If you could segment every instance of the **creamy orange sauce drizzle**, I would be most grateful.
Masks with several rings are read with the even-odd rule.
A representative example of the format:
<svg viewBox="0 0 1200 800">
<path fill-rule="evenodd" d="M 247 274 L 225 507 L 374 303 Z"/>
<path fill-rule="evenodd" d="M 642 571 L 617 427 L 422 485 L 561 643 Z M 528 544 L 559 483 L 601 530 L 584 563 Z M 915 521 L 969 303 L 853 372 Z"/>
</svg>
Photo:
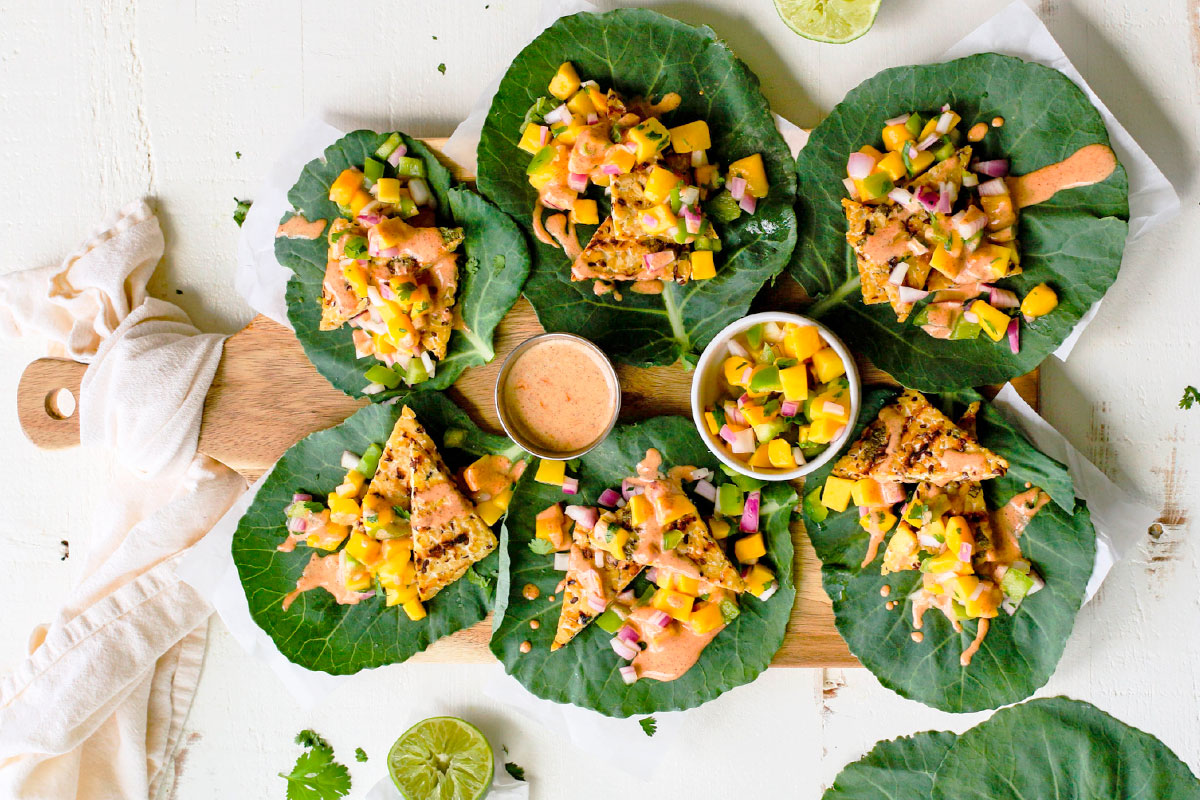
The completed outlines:
<svg viewBox="0 0 1200 800">
<path fill-rule="evenodd" d="M 988 131 L 988 124 L 983 122 L 978 122 L 971 127 L 968 132 L 966 138 L 971 142 L 979 142 L 985 137 Z"/>
<path fill-rule="evenodd" d="M 486 455 L 475 462 L 463 472 L 463 481 L 470 490 L 478 495 L 479 500 L 489 499 L 497 496 L 506 490 L 518 479 L 523 471 L 525 462 L 521 461 L 515 467 L 507 457 L 498 455 Z"/>
<path fill-rule="evenodd" d="M 322 236 L 326 223 L 325 219 L 309 221 L 304 216 L 297 214 L 278 226 L 275 234 L 276 238 L 284 238 L 313 240 Z"/>
<path fill-rule="evenodd" d="M 646 110 L 653 116 L 660 116 L 675 110 L 679 105 L 681 101 L 681 96 L 677 93 L 673 92 L 669 92 L 662 97 L 658 103 L 648 105 Z"/>
<path fill-rule="evenodd" d="M 412 527 L 426 529 L 444 526 L 468 511 L 466 499 L 448 481 L 431 485 L 414 494 L 413 503 L 414 509 L 418 507 L 422 508 L 422 513 L 413 512 L 411 520 Z"/>
<path fill-rule="evenodd" d="M 900 220 L 894 219 L 882 227 L 877 229 L 866 238 L 863 244 L 863 254 L 867 259 L 882 264 L 886 264 L 894 258 L 906 257 L 912 255 L 907 242 L 911 239 Z"/>
<path fill-rule="evenodd" d="M 886 532 L 880 528 L 874 512 L 868 511 L 868 529 L 870 536 L 866 554 L 860 568 L 865 568 L 877 557 L 878 549 L 884 538 Z"/>
<path fill-rule="evenodd" d="M 694 632 L 691 627 L 674 621 L 661 631 L 648 623 L 649 619 L 656 611 L 649 605 L 633 609 L 627 622 L 638 631 L 640 638 L 648 645 L 634 659 L 632 663 L 639 678 L 646 678 L 665 682 L 677 679 L 688 671 L 695 664 L 705 647 L 725 628 L 724 624 L 702 634 Z M 722 590 L 716 589 L 710 593 L 708 602 L 720 603 L 725 594 Z"/>
<path fill-rule="evenodd" d="M 545 220 L 545 229 L 564 251 L 568 258 L 575 260 L 582 252 L 582 248 L 577 239 L 574 222 L 568 223 L 566 215 L 559 213 L 551 216 Z"/>
<path fill-rule="evenodd" d="M 1006 564 L 1021 558 L 1019 537 L 1032 519 L 1050 500 L 1050 496 L 1038 488 L 1034 487 L 1016 495 L 1002 508 L 989 512 L 992 530 L 996 540 L 994 549 L 988 553 L 989 560 Z"/>
<path fill-rule="evenodd" d="M 534 232 L 537 239 L 541 242 L 552 247 L 559 248 L 560 246 L 548 233 L 544 225 L 542 216 L 545 209 L 540 199 L 536 201 L 532 214 L 532 220 Z"/>
<path fill-rule="evenodd" d="M 662 294 L 664 286 L 661 280 L 653 279 L 655 280 L 643 280 L 635 281 L 631 284 L 630 289 L 633 293 L 648 295 Z"/>
<path fill-rule="evenodd" d="M 333 554 L 324 556 L 314 553 L 297 583 L 296 589 L 285 596 L 282 602 L 282 607 L 285 612 L 301 593 L 316 588 L 323 588 L 333 595 L 338 603 L 344 605 L 355 605 L 362 599 L 362 594 L 346 588 L 342 579 L 339 564 L 339 554 Z"/>
<path fill-rule="evenodd" d="M 1020 209 L 1046 201 L 1060 191 L 1098 183 L 1106 179 L 1116 169 L 1117 161 L 1114 153 L 1108 146 L 1096 143 L 1083 147 L 1064 160 L 1041 168 L 1025 175 L 1008 178 L 1007 183 L 1015 204 Z"/>
<path fill-rule="evenodd" d="M 534 345 L 518 356 L 509 371 L 502 390 L 503 400 L 515 426 L 534 444 L 545 450 L 558 453 L 572 452 L 592 444 L 603 435 L 613 416 L 615 397 L 607 375 L 596 355 L 587 347 L 575 341 L 560 339 L 548 339 Z"/>
<path fill-rule="evenodd" d="M 969 666 L 974 656 L 978 651 L 987 633 L 990 626 L 990 621 L 987 617 L 978 619 L 978 625 L 976 634 L 971 644 L 964 650 L 960 656 L 960 665 L 964 667 Z"/>
</svg>

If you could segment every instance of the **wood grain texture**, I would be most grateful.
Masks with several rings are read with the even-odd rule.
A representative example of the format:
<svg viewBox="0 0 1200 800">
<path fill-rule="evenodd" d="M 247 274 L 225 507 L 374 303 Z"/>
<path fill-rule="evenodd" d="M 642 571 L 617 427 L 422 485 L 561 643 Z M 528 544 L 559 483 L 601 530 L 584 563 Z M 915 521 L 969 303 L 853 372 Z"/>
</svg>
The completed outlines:
<svg viewBox="0 0 1200 800">
<path fill-rule="evenodd" d="M 206 400 L 198 445 L 200 451 L 222 462 L 253 481 L 265 473 L 292 444 L 309 434 L 338 424 L 367 403 L 336 390 L 317 371 L 290 330 L 261 315 L 226 341 L 223 356 Z M 820 565 L 799 520 L 793 523 L 797 596 L 784 643 L 771 666 L 802 667 L 846 667 L 859 665 L 836 630 L 831 604 L 820 584 Z M 27 367 L 18 392 L 18 409 L 23 430 L 38 447 L 59 449 L 79 443 L 78 413 L 63 421 L 50 415 L 45 398 L 60 386 L 73 390 L 76 396 L 85 365 L 62 359 L 40 359 Z M 494 384 L 503 360 L 520 342 L 544 330 L 529 302 L 521 297 L 495 332 L 496 358 L 489 364 L 467 369 L 447 393 L 484 429 L 501 432 L 493 400 Z M 689 397 L 692 372 L 679 363 L 668 367 L 617 367 L 622 389 L 621 420 L 632 421 L 665 414 L 691 416 Z M 490 619 L 439 641 L 412 660 L 445 663 L 468 663 L 494 661 L 487 646 L 491 629 Z M 798 311 L 808 300 L 800 286 L 784 276 L 755 299 L 751 312 L 771 310 Z M 860 356 L 857 363 L 864 384 L 896 385 L 893 379 Z M 1038 404 L 1038 372 L 1013 380 L 1014 387 L 1035 409 Z M 461 181 L 473 179 L 456 165 L 443 159 Z M 445 139 L 425 139 L 437 150 Z"/>
</svg>

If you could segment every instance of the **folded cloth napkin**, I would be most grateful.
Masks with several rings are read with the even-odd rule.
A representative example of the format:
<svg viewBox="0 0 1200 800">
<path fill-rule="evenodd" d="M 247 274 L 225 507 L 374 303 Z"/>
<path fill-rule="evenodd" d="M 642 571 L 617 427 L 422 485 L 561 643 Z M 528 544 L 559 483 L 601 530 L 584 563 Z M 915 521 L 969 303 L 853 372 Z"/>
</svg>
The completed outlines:
<svg viewBox="0 0 1200 800">
<path fill-rule="evenodd" d="M 0 275 L 0 333 L 12 336 L 42 334 L 57 351 L 89 364 L 81 386 L 79 406 L 82 443 L 113 448 L 120 466 L 108 507 L 97 510 L 79 582 L 53 621 L 34 630 L 27 659 L 0 681 L 0 797 L 19 799 L 151 798 L 171 783 L 173 759 L 201 670 L 210 605 L 173 572 L 180 554 L 206 533 L 245 487 L 243 478 L 196 451 L 203 402 L 222 353 L 223 336 L 199 333 L 180 308 L 147 295 L 146 284 L 165 248 L 157 217 L 143 200 L 116 213 L 59 266 Z"/>
</svg>

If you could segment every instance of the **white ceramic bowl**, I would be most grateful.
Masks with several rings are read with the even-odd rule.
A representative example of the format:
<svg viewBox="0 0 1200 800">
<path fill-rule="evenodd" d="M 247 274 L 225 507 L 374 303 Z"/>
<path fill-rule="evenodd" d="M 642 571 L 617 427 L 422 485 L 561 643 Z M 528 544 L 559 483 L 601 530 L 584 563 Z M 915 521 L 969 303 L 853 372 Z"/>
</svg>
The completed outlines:
<svg viewBox="0 0 1200 800">
<path fill-rule="evenodd" d="M 819 322 L 797 314 L 782 312 L 763 312 L 747 316 L 731 324 L 718 333 L 701 354 L 691 385 L 691 404 L 694 422 L 707 447 L 724 463 L 743 474 L 760 480 L 773 481 L 791 480 L 805 475 L 819 468 L 835 456 L 845 443 L 855 425 L 860 410 L 861 392 L 860 379 L 853 356 L 839 337 Z M 704 409 L 712 405 L 721 393 L 721 364 L 729 354 L 728 343 L 736 336 L 757 324 L 766 322 L 789 323 L 817 326 L 822 337 L 838 354 L 844 362 L 850 391 L 850 415 L 845 430 L 818 456 L 793 470 L 761 469 L 753 468 L 733 457 L 719 438 L 710 433 L 703 419 Z"/>
</svg>

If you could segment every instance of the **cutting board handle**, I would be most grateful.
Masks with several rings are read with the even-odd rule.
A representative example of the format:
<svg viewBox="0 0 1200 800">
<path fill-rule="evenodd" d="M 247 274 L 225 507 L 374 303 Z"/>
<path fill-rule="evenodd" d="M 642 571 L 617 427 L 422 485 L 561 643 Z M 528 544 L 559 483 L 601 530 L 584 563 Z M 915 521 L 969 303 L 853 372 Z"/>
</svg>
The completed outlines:
<svg viewBox="0 0 1200 800">
<path fill-rule="evenodd" d="M 28 365 L 22 375 L 17 389 L 17 407 L 19 423 L 24 433 L 33 444 L 42 449 L 54 450 L 74 447 L 80 444 L 80 430 L 78 405 L 81 384 L 87 365 L 70 359 L 41 358 Z"/>
</svg>

